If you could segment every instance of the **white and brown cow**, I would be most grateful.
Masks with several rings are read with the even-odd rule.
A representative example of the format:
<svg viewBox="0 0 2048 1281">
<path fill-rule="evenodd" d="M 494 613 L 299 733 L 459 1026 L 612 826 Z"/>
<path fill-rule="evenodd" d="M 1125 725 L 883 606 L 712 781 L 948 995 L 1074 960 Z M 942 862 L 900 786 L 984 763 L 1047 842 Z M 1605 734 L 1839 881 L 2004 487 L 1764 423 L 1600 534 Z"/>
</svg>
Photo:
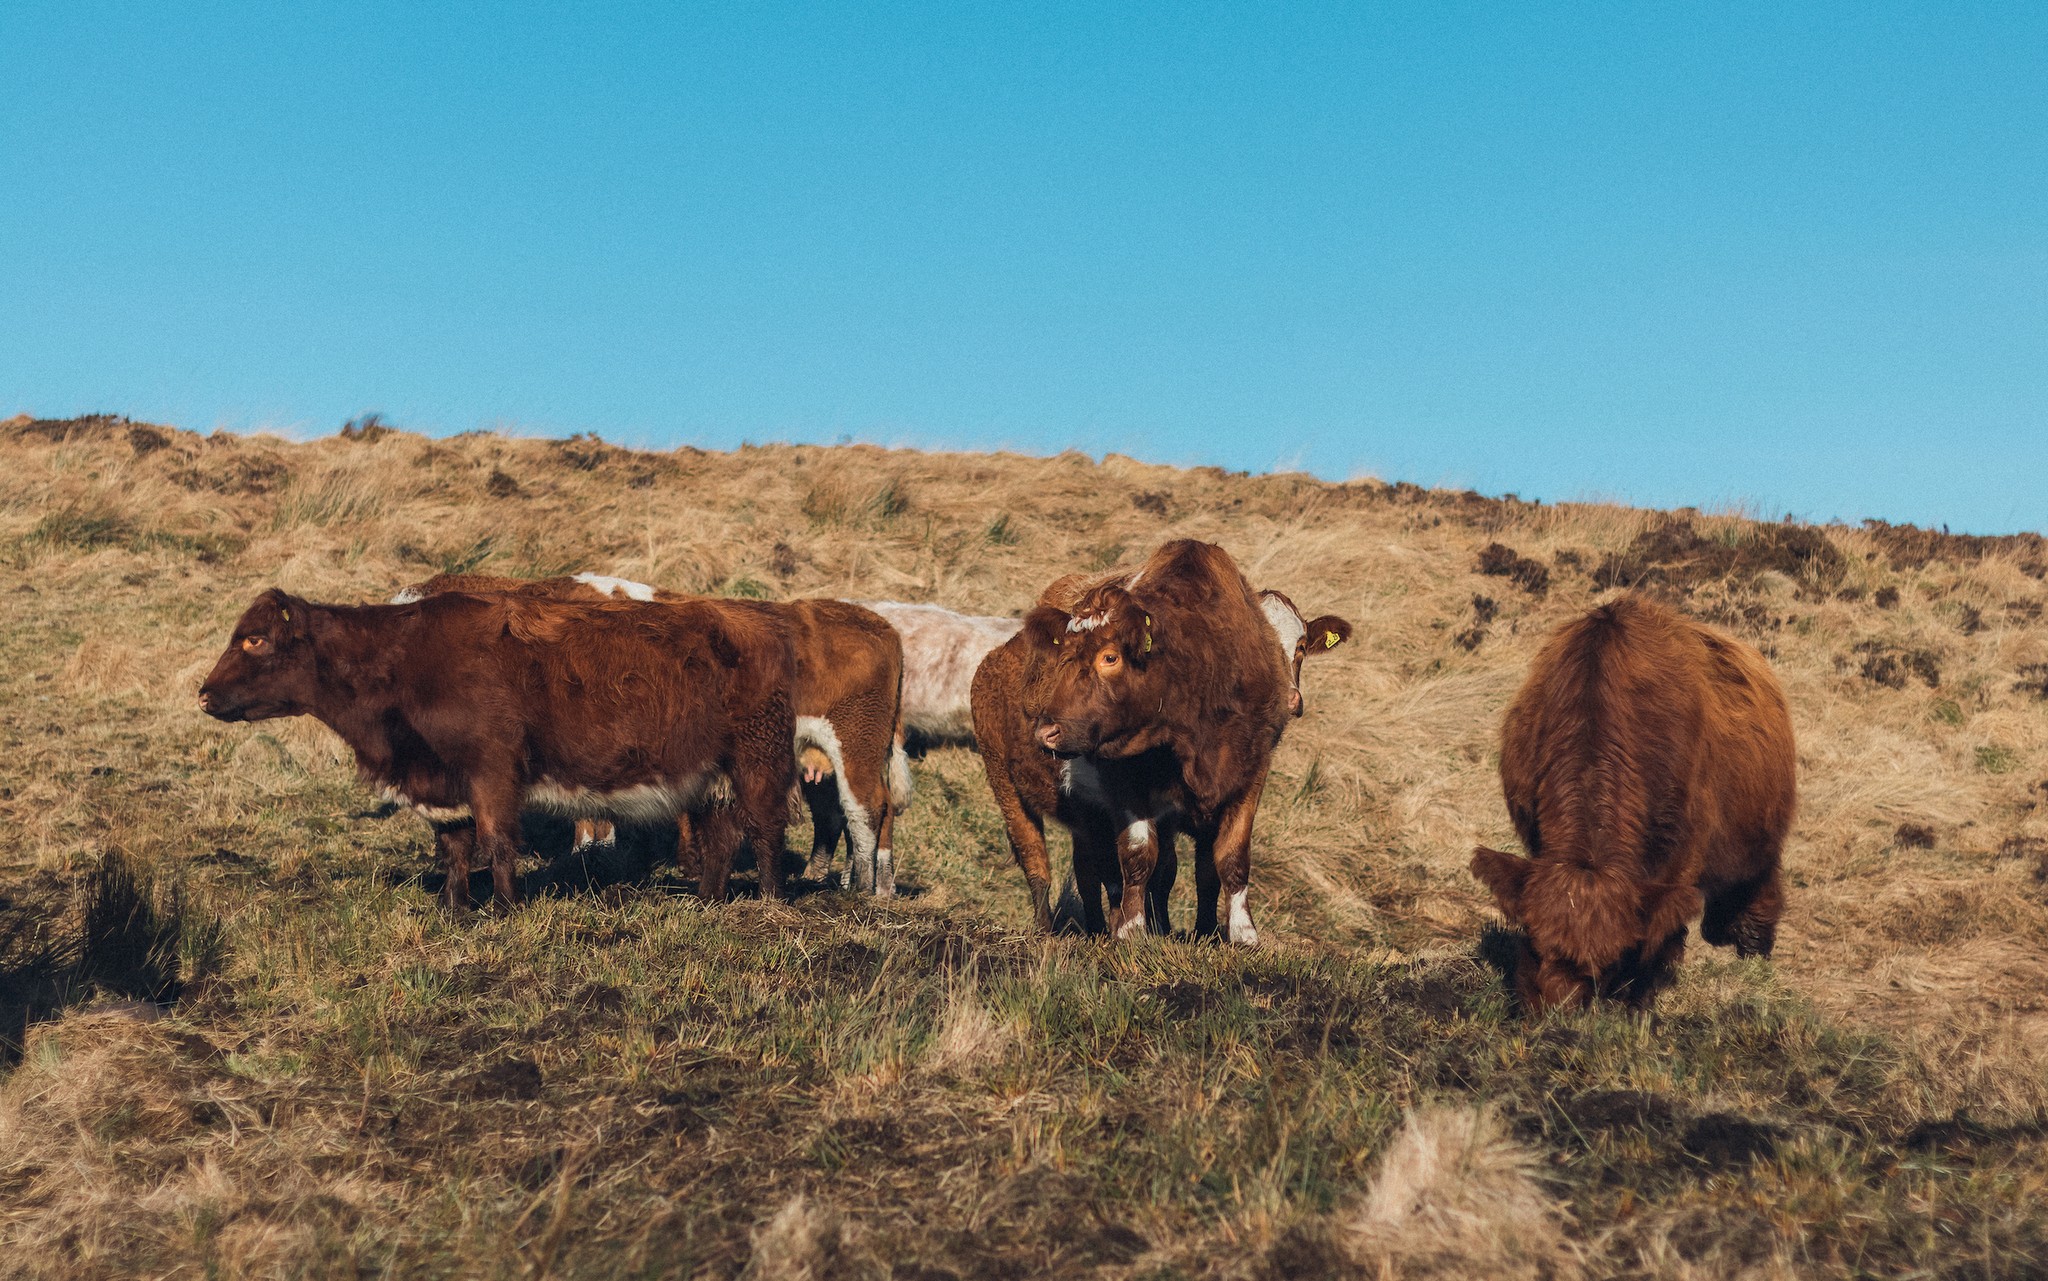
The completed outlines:
<svg viewBox="0 0 2048 1281">
<path fill-rule="evenodd" d="M 1023 625 L 1020 619 L 962 614 L 937 605 L 886 601 L 858 601 L 861 605 L 888 620 L 902 637 L 904 653 L 903 723 L 913 750 L 939 746 L 973 746 L 974 739 L 971 691 L 975 671 L 986 654 L 1016 635 Z"/>
</svg>

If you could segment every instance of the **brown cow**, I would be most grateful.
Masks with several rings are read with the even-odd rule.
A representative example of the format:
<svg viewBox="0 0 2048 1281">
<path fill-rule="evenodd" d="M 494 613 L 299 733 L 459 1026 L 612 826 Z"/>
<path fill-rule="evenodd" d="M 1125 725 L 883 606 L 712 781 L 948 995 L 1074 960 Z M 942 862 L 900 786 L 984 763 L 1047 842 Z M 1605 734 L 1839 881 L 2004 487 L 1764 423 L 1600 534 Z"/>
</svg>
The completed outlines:
<svg viewBox="0 0 2048 1281">
<path fill-rule="evenodd" d="M 1290 598 L 1277 590 L 1265 589 L 1257 593 L 1261 609 L 1274 629 L 1291 674 L 1289 706 L 1296 719 L 1304 714 L 1306 706 L 1301 687 L 1301 667 L 1307 657 L 1328 652 L 1351 637 L 1352 625 L 1340 617 L 1328 614 L 1306 622 Z M 1078 914 L 1083 927 L 1088 933 L 1100 933 L 1106 926 L 1101 899 L 1106 891 L 1113 908 L 1121 899 L 1121 873 L 1115 857 L 1115 831 L 1093 831 L 1075 838 L 1075 878 L 1071 885 L 1071 901 L 1063 894 L 1060 911 Z M 1170 895 L 1179 875 L 1175 826 L 1169 818 L 1157 824 L 1157 863 L 1147 886 L 1147 920 L 1152 931 L 1171 934 Z M 1085 802 L 1091 789 L 1083 788 L 1078 797 L 1071 787 L 1065 793 L 1063 824 L 1074 830 L 1071 822 L 1090 822 L 1098 829 L 1114 816 Z M 1060 580 L 1041 597 L 1041 602 L 1069 606 L 1090 588 L 1112 580 L 1095 575 L 1079 590 L 1074 590 L 1074 578 Z M 1042 770 L 1051 764 L 1041 754 L 1036 762 Z M 1127 578 L 1137 570 L 1126 570 L 1118 577 Z"/>
<path fill-rule="evenodd" d="M 1121 888 L 1111 929 L 1122 938 L 1146 927 L 1146 887 L 1175 828 L 1187 829 L 1196 840 L 1197 933 L 1219 932 L 1218 891 L 1229 894 L 1228 939 L 1247 945 L 1258 940 L 1247 906 L 1251 828 L 1273 750 L 1292 711 L 1288 657 L 1262 607 L 1227 554 L 1213 545 L 1182 540 L 1164 545 L 1137 572 L 1088 587 L 1067 605 L 1059 602 L 1072 578 L 1053 585 L 1020 634 L 984 659 L 973 684 L 976 733 L 989 779 L 1030 891 L 1038 928 L 1050 929 L 1049 870 L 1042 821 L 1049 813 L 1072 829 L 1084 900 L 1094 898 L 1092 879 L 1114 859 Z"/>
<path fill-rule="evenodd" d="M 490 866 L 498 904 L 513 905 L 520 809 L 531 804 L 570 814 L 670 815 L 705 805 L 716 790 L 731 788 L 734 823 L 761 851 L 781 850 L 794 769 L 791 755 L 793 658 L 783 619 L 754 602 L 574 603 L 520 595 L 447 594 L 405 605 L 315 605 L 272 588 L 250 605 L 199 693 L 202 711 L 227 722 L 312 714 L 350 744 L 361 776 L 438 824 L 473 817 L 476 854 Z M 444 901 L 451 907 L 467 906 L 471 840 L 450 841 Z M 722 899 L 728 867 L 708 858 L 699 892 Z M 763 897 L 780 897 L 779 864 L 764 857 L 760 872 Z"/>
<path fill-rule="evenodd" d="M 1500 771 L 1508 810 L 1529 858 L 1480 847 L 1470 867 L 1524 936 L 1515 970 L 1516 990 L 1529 1012 L 1602 994 L 1646 1007 L 1684 953 L 1687 921 L 1703 911 L 1701 937 L 1745 956 L 1770 955 L 1782 906 L 1779 858 L 1795 809 L 1795 751 L 1786 699 L 1758 651 L 1650 600 L 1624 595 L 1569 623 L 1547 642 L 1506 714 Z"/>
<path fill-rule="evenodd" d="M 894 893 L 892 838 L 894 816 L 909 800 L 910 778 L 898 727 L 903 667 L 902 644 L 895 630 L 880 615 L 852 603 L 827 599 L 809 599 L 762 606 L 780 615 L 793 650 L 796 676 L 792 697 L 795 714 L 794 744 L 801 769 L 801 787 L 813 818 L 813 847 L 805 878 L 825 880 L 842 835 L 849 849 L 848 887 L 887 896 Z M 441 575 L 402 590 L 394 600 L 417 600 L 445 592 L 520 593 L 556 599 L 617 599 L 676 602 L 696 599 L 627 580 L 588 573 L 538 580 L 481 575 Z M 698 843 L 732 836 L 727 825 L 693 833 L 689 815 L 679 816 L 679 859 L 688 865 Z M 578 823 L 578 842 L 611 840 L 611 823 L 594 817 Z"/>
</svg>

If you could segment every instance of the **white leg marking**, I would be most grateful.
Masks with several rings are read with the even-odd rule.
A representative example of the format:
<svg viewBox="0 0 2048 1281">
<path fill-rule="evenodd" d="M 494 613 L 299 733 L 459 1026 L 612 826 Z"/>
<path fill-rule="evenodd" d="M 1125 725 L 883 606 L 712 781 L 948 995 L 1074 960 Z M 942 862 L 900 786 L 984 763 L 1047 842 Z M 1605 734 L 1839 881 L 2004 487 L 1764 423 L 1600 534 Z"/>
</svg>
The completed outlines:
<svg viewBox="0 0 2048 1281">
<path fill-rule="evenodd" d="M 795 749 L 799 751 L 807 744 L 825 753 L 832 763 L 838 799 L 846 819 L 852 854 L 847 887 L 865 891 L 877 891 L 877 836 L 868 814 L 853 796 L 839 738 L 828 718 L 800 716 L 796 719 Z"/>
<path fill-rule="evenodd" d="M 1151 842 L 1153 828 L 1148 820 L 1139 820 L 1130 824 L 1123 834 L 1123 842 L 1127 848 L 1136 849 Z"/>
<path fill-rule="evenodd" d="M 1229 897 L 1229 942 L 1244 946 L 1257 946 L 1259 939 L 1247 907 L 1248 887 L 1234 892 Z"/>
<path fill-rule="evenodd" d="M 879 848 L 876 854 L 876 870 L 875 893 L 877 897 L 894 897 L 896 892 L 893 865 L 893 854 L 889 848 Z"/>
<path fill-rule="evenodd" d="M 1142 909 L 1134 913 L 1117 928 L 1116 936 L 1119 940 L 1145 934 L 1146 926 L 1144 914 Z M 1123 896 L 1128 899 L 1132 896 L 1127 893 Z M 1141 893 L 1137 898 L 1142 899 Z"/>
</svg>

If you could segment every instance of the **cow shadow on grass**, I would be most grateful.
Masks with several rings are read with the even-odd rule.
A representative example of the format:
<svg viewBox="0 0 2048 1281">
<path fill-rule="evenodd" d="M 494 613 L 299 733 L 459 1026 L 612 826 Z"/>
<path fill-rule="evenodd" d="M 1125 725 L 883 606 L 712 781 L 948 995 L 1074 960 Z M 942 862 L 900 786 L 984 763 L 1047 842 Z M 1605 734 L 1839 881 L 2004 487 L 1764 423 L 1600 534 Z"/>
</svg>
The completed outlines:
<svg viewBox="0 0 2048 1281">
<path fill-rule="evenodd" d="M 522 899 L 600 894 L 615 890 L 684 895 L 696 893 L 697 879 L 677 866 L 677 831 L 673 824 L 617 825 L 615 841 L 576 847 L 572 821 L 544 814 L 522 815 L 522 842 L 529 854 L 540 858 L 540 865 L 523 871 L 517 880 Z M 782 882 L 785 897 L 792 901 L 839 888 L 836 877 L 824 882 L 801 877 L 807 859 L 786 847 L 782 854 Z M 728 892 L 733 899 L 759 898 L 758 863 L 751 842 L 743 842 L 735 857 Z M 425 893 L 438 897 L 447 883 L 445 870 L 434 868 L 415 873 L 396 869 L 387 878 L 393 885 L 417 883 Z M 473 869 L 469 877 L 472 903 L 489 903 L 493 892 L 489 869 Z M 925 891 L 923 886 L 898 880 L 897 896 L 914 899 Z"/>
</svg>

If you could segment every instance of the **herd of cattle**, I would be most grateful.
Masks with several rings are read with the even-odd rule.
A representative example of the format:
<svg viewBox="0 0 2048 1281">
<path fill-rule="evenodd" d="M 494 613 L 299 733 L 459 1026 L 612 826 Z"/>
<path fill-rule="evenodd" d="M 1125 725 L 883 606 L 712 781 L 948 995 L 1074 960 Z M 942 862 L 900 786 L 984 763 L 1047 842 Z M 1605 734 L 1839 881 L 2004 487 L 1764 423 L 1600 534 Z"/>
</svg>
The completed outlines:
<svg viewBox="0 0 2048 1281">
<path fill-rule="evenodd" d="M 361 776 L 432 824 L 451 909 L 468 905 L 471 868 L 488 868 L 500 907 L 516 903 L 520 816 L 529 806 L 576 818 L 578 842 L 610 841 L 613 820 L 673 822 L 702 896 L 721 901 L 741 843 L 752 844 L 763 897 L 782 896 L 780 859 L 793 791 L 810 807 L 815 837 L 806 879 L 824 880 L 844 839 L 849 889 L 893 895 L 893 820 L 911 798 L 906 744 L 973 744 L 980 753 L 1040 930 L 1053 928 L 1046 817 L 1072 833 L 1073 880 L 1086 928 L 1118 937 L 1167 929 L 1180 833 L 1193 840 L 1198 935 L 1256 944 L 1248 898 L 1252 829 L 1275 749 L 1290 719 L 1302 715 L 1301 664 L 1349 639 L 1351 624 L 1331 615 L 1308 620 L 1283 593 L 1254 590 L 1221 547 L 1185 540 L 1164 544 L 1141 567 L 1067 576 L 1049 584 L 1023 619 L 968 617 L 936 606 L 815 599 L 779 603 L 684 596 L 593 574 L 534 581 L 442 574 L 377 605 L 316 605 L 272 588 L 250 605 L 199 693 L 201 710 L 226 722 L 311 714 L 353 749 Z M 1605 995 L 1643 1005 L 1669 980 L 1695 915 L 1708 942 L 1767 956 L 1780 909 L 1779 855 L 1794 809 L 1794 752 L 1785 696 L 1757 651 L 1641 597 L 1622 595 L 1571 622 L 1549 640 L 1507 714 L 1500 767 L 1510 815 L 1528 857 L 1480 848 L 1471 869 L 1522 933 L 1513 984 L 1527 1010 Z"/>
</svg>

